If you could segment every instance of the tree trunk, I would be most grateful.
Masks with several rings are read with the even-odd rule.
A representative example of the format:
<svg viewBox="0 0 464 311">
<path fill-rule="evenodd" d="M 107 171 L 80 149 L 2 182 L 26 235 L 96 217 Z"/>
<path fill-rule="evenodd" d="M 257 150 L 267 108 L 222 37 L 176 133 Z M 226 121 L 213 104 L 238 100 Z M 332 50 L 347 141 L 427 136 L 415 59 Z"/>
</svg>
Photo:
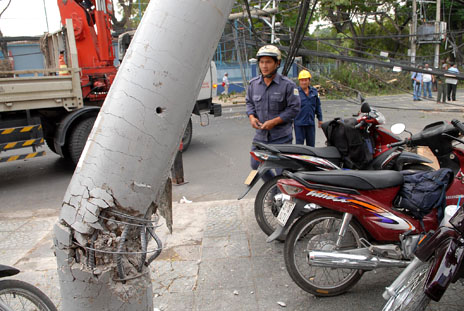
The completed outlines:
<svg viewBox="0 0 464 311">
<path fill-rule="evenodd" d="M 150 274 L 147 266 L 154 251 L 145 255 L 147 241 L 153 232 L 150 221 L 158 203 L 173 160 L 211 59 L 233 4 L 231 0 L 181 0 L 159 1 L 151 0 L 93 128 L 64 198 L 59 221 L 55 226 L 55 235 L 54 239 L 62 299 L 62 309 L 67 311 L 84 310 L 153 310 Z"/>
</svg>

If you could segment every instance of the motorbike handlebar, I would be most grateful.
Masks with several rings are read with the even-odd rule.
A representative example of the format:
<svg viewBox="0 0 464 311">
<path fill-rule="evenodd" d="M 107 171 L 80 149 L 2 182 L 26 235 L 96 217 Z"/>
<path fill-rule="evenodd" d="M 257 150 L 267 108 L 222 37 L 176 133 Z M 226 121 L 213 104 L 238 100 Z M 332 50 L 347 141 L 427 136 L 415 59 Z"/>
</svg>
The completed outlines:
<svg viewBox="0 0 464 311">
<path fill-rule="evenodd" d="M 451 122 L 451 124 L 457 128 L 461 133 L 462 134 L 464 134 L 464 126 L 459 120 L 455 119 L 454 118 Z"/>
<path fill-rule="evenodd" d="M 366 124 L 365 120 L 361 120 L 355 127 L 355 129 L 359 129 L 360 128 Z"/>
<path fill-rule="evenodd" d="M 410 140 L 411 139 L 405 139 L 405 140 L 389 144 L 390 148 L 391 147 L 401 146 L 407 144 Z"/>
</svg>

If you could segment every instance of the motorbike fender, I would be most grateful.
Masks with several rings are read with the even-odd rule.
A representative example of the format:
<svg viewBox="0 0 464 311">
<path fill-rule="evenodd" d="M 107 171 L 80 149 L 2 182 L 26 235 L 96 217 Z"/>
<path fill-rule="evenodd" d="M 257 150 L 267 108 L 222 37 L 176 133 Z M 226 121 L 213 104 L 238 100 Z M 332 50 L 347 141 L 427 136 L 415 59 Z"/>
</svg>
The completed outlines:
<svg viewBox="0 0 464 311">
<path fill-rule="evenodd" d="M 298 170 L 304 167 L 295 160 L 288 160 L 281 157 L 280 160 L 266 161 L 263 162 L 259 165 L 257 174 L 256 174 L 251 182 L 247 187 L 243 194 L 238 197 L 238 200 L 240 200 L 248 194 L 248 193 L 256 184 L 266 172 L 272 169 L 278 169 L 294 171 Z"/>
<path fill-rule="evenodd" d="M 447 245 L 449 239 L 457 238 L 458 236 L 457 232 L 451 228 L 442 226 L 438 228 L 433 234 L 430 238 L 425 239 L 425 240 L 420 242 L 415 252 L 415 256 L 419 258 L 423 262 L 429 261 L 431 257 L 435 254 L 437 249 L 442 245 Z"/>
<path fill-rule="evenodd" d="M 301 215 L 307 212 L 305 209 L 305 203 L 302 201 L 298 200 L 296 205 L 294 209 L 290 215 L 284 227 L 279 224 L 277 224 L 277 228 L 276 229 L 266 240 L 267 244 L 277 239 L 278 238 L 282 237 L 288 229 L 293 223 L 297 218 L 301 217 Z"/>
<path fill-rule="evenodd" d="M 445 292 L 450 283 L 454 280 L 460 269 L 460 265 L 464 257 L 464 248 L 459 246 L 457 239 L 449 239 L 436 250 L 436 254 L 431 268 L 429 271 L 424 288 L 424 293 L 434 301 L 439 301 Z"/>
<path fill-rule="evenodd" d="M 0 264 L 0 278 L 5 277 L 7 277 L 15 275 L 19 273 L 20 271 L 17 269 L 16 268 Z"/>
<path fill-rule="evenodd" d="M 403 169 L 404 165 L 409 164 L 434 163 L 433 162 L 433 161 L 423 156 L 413 153 L 404 151 L 397 157 L 396 162 L 396 168 L 399 170 Z"/>
<path fill-rule="evenodd" d="M 259 166 L 257 174 L 256 174 L 251 182 L 247 187 L 244 193 L 241 194 L 238 198 L 238 200 L 240 200 L 248 194 L 248 193 L 256 184 L 266 172 L 274 168 L 278 167 L 278 165 L 269 163 L 267 162 L 265 162 Z"/>
</svg>

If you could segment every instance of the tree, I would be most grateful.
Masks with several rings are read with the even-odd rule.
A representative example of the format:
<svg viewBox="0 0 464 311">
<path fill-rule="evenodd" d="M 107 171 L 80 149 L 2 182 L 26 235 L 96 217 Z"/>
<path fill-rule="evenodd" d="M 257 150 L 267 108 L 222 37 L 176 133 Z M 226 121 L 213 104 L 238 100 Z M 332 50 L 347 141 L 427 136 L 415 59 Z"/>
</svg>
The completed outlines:
<svg viewBox="0 0 464 311">
<path fill-rule="evenodd" d="M 410 14 L 404 14 L 405 10 L 405 3 L 392 0 L 385 0 L 376 2 L 373 6 L 371 2 L 354 2 L 347 0 L 322 1 L 319 10 L 319 18 L 330 22 L 336 33 L 344 34 L 352 40 L 353 44 L 353 49 L 357 51 L 364 51 L 369 50 L 362 38 L 369 34 L 370 27 L 373 22 L 378 24 L 377 34 L 381 33 L 390 36 L 395 45 L 393 51 L 394 53 L 399 50 L 404 39 L 397 36 L 405 34 L 410 17 Z M 363 53 L 355 52 L 356 56 L 362 57 Z"/>
<path fill-rule="evenodd" d="M 1 30 L 0 31 L 0 49 L 3 55 L 4 59 L 8 60 L 8 49 L 7 42 L 3 40 L 3 34 Z M 8 2 L 7 4 L 0 13 L 0 18 L 7 9 L 11 3 L 11 0 L 8 0 Z"/>
<path fill-rule="evenodd" d="M 120 32 L 121 33 L 129 29 L 130 27 L 131 22 L 130 18 L 132 13 L 134 0 L 118 0 L 118 4 L 122 17 L 119 21 L 117 18 L 114 14 L 112 15 L 111 16 L 114 31 L 118 33 Z M 113 4 L 114 9 L 115 8 L 114 4 L 114 0 L 112 0 Z"/>
</svg>

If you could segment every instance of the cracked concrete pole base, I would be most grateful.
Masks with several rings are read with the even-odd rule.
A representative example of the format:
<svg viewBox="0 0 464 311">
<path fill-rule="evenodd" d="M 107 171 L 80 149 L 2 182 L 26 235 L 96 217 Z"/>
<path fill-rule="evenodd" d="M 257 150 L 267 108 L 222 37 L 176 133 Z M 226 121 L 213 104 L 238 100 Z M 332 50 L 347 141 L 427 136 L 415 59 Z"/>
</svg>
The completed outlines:
<svg viewBox="0 0 464 311">
<path fill-rule="evenodd" d="M 148 6 L 90 134 L 63 201 L 59 222 L 55 227 L 55 242 L 63 305 L 65 311 L 90 310 L 108 311 L 121 310 L 153 310 L 150 277 L 147 266 L 160 249 L 147 249 L 148 241 L 152 238 L 159 244 L 151 219 L 158 206 L 163 206 L 160 201 L 172 162 L 190 117 L 204 77 L 234 2 L 230 0 L 151 0 Z"/>
</svg>

